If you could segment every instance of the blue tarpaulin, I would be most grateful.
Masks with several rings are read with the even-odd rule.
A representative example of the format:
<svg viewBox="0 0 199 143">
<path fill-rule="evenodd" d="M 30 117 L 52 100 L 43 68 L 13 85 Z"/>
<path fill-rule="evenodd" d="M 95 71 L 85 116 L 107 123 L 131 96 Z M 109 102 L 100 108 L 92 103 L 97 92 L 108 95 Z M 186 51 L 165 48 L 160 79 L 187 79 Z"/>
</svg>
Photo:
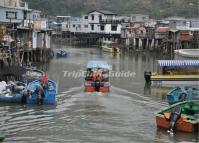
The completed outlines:
<svg viewBox="0 0 199 143">
<path fill-rule="evenodd" d="M 158 60 L 158 64 L 161 66 L 199 66 L 199 60 Z"/>
<path fill-rule="evenodd" d="M 87 65 L 87 68 L 96 68 L 109 69 L 109 66 L 107 62 L 105 61 L 89 61 Z"/>
</svg>

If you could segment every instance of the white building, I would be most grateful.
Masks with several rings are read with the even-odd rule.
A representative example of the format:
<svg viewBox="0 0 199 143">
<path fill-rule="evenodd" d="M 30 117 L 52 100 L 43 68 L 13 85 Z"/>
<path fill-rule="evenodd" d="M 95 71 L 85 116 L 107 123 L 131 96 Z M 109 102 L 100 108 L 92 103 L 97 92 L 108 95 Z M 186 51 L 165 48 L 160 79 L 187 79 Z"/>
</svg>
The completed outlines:
<svg viewBox="0 0 199 143">
<path fill-rule="evenodd" d="M 27 23 L 33 23 L 29 21 L 32 21 L 37 20 L 41 18 L 41 11 L 29 9 L 27 3 L 23 2 L 20 0 L 1 0 L 0 3 L 0 23 L 9 23 L 22 24 L 27 25 Z M 28 21 L 30 22 L 27 22 Z"/>
<path fill-rule="evenodd" d="M 121 18 L 116 15 L 118 14 L 107 11 L 97 10 L 95 10 L 88 13 L 88 14 L 83 16 L 82 20 L 82 24 L 83 30 L 84 32 L 95 33 L 114 34 L 120 34 L 121 32 Z"/>
<path fill-rule="evenodd" d="M 77 33 L 75 32 L 80 33 L 82 32 L 82 19 L 78 17 L 68 17 L 68 19 L 61 23 L 61 26 L 62 32 L 72 32 Z"/>
</svg>

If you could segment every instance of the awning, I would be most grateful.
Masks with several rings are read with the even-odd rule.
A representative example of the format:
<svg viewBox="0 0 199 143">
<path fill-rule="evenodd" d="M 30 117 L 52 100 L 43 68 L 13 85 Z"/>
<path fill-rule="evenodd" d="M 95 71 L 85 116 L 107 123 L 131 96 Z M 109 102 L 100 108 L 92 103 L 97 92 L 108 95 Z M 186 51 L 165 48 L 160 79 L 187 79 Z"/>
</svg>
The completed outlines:
<svg viewBox="0 0 199 143">
<path fill-rule="evenodd" d="M 199 60 L 158 60 L 158 64 L 161 66 L 199 66 Z"/>
<path fill-rule="evenodd" d="M 109 69 L 109 66 L 107 62 L 103 61 L 89 61 L 87 67 L 88 68 L 92 68 L 90 69 L 95 68 Z"/>
</svg>

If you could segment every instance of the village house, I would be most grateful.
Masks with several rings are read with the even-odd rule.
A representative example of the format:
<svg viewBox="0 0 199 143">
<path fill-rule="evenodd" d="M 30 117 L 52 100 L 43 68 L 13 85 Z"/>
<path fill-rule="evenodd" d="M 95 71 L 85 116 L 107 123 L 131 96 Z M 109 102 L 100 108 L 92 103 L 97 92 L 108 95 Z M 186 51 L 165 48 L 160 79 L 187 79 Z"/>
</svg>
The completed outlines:
<svg viewBox="0 0 199 143">
<path fill-rule="evenodd" d="M 51 35 L 51 31 L 48 27 L 48 22 L 47 20 L 42 18 L 42 14 L 41 11 L 30 9 L 28 8 L 28 4 L 24 2 L 21 0 L 10 0 L 3 2 L 1 0 L 0 7 L 0 14 L 1 12 L 0 21 L 0 25 L 5 27 L 6 31 L 3 35 L 2 41 L 1 44 L 1 49 L 2 48 L 8 52 L 12 49 L 11 52 L 12 53 L 18 56 L 11 56 L 13 57 L 20 58 L 20 55 L 24 55 L 19 53 L 21 52 L 25 53 L 23 52 L 29 53 L 29 50 L 32 54 L 32 50 L 50 48 Z M 27 56 L 28 61 L 30 56 Z M 14 61 L 16 60 L 11 60 Z"/>
<path fill-rule="evenodd" d="M 83 17 L 84 19 L 84 24 L 83 24 L 85 28 L 87 28 L 90 33 L 95 33 L 112 34 L 120 34 L 121 32 L 121 20 L 118 16 L 117 18 L 117 14 L 112 12 L 99 10 L 95 10 L 88 13 Z M 89 24 L 88 25 L 87 27 L 85 23 Z"/>
</svg>

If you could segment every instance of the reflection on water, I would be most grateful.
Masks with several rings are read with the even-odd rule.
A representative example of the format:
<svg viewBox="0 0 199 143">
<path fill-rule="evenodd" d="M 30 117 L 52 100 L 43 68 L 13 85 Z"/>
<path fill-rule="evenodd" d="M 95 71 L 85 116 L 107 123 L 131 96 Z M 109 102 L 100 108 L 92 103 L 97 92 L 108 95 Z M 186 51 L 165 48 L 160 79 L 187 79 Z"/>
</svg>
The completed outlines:
<svg viewBox="0 0 199 143">
<path fill-rule="evenodd" d="M 51 62 L 39 65 L 40 69 L 45 70 L 48 76 L 59 84 L 59 92 L 56 106 L 28 106 L 24 108 L 18 105 L 14 105 L 0 104 L 0 131 L 4 132 L 6 136 L 5 143 L 41 143 L 45 142 L 52 143 L 61 143 L 65 142 L 76 143 L 80 142 L 91 143 L 96 142 L 105 143 L 120 142 L 125 143 L 162 142 L 198 142 L 198 133 L 194 134 L 190 134 L 178 133 L 172 137 L 167 134 L 165 130 L 159 129 L 157 130 L 155 122 L 155 112 L 167 106 L 166 99 L 166 93 L 170 90 L 169 88 L 151 87 L 145 83 L 143 74 L 145 70 L 155 71 L 157 69 L 156 60 L 162 58 L 157 54 L 151 54 L 143 52 L 134 52 L 118 54 L 116 55 L 102 52 L 100 49 L 94 48 L 76 48 L 60 47 L 58 48 L 66 48 L 69 52 L 69 58 L 58 59 L 54 58 Z M 136 76 L 133 78 L 111 78 L 111 92 L 107 95 L 99 93 L 84 93 L 83 90 L 84 77 L 79 78 L 65 77 L 63 71 L 74 71 L 85 70 L 88 60 L 94 60 L 92 59 L 106 60 L 111 66 L 113 71 L 128 71 L 135 72 Z"/>
</svg>

